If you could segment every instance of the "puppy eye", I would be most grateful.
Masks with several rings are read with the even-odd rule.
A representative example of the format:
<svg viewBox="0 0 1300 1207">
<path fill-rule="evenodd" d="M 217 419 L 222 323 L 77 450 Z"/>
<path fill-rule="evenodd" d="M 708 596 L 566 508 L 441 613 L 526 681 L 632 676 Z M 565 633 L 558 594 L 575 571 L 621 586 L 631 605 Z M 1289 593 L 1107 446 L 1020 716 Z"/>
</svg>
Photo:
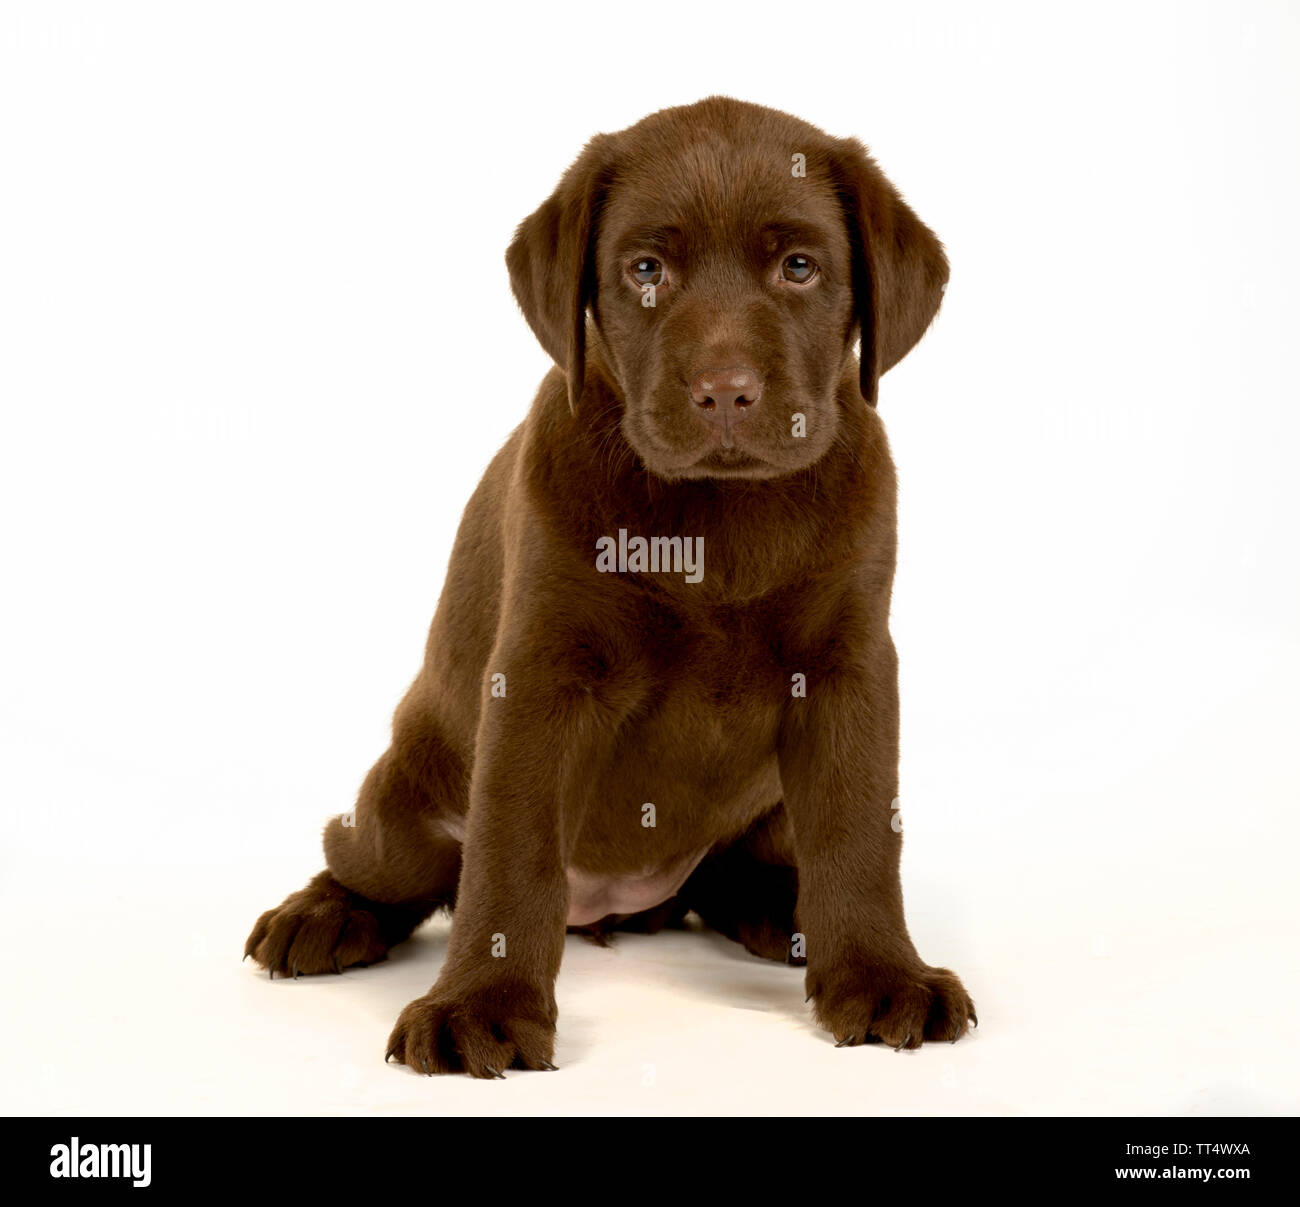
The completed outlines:
<svg viewBox="0 0 1300 1207">
<path fill-rule="evenodd" d="M 664 276 L 664 271 L 662 263 L 653 257 L 643 257 L 632 263 L 629 268 L 629 272 L 633 280 L 639 285 L 658 285 L 662 283 Z"/>
<path fill-rule="evenodd" d="M 798 254 L 787 256 L 782 266 L 782 275 L 785 280 L 797 283 L 805 283 L 811 280 L 816 274 L 818 270 L 817 264 L 809 257 Z"/>
</svg>

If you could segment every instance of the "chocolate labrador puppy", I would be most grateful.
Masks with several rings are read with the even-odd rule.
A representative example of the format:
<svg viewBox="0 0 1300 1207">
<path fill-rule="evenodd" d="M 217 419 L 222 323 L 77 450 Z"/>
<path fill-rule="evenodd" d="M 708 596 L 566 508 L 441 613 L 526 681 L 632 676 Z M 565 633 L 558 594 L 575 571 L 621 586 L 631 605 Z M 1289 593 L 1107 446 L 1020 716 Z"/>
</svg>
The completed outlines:
<svg viewBox="0 0 1300 1207">
<path fill-rule="evenodd" d="M 509 1066 L 553 1069 L 554 987 L 568 928 L 653 930 L 690 912 L 760 956 L 803 964 L 817 1020 L 843 1044 L 885 1043 L 901 1049 L 962 1036 L 975 1011 L 957 975 L 922 961 L 906 929 L 899 875 L 897 661 L 887 624 L 895 559 L 895 475 L 876 404 L 878 379 L 918 342 L 938 310 L 949 270 L 942 248 L 860 145 L 758 105 L 714 96 L 592 140 L 549 197 L 519 228 L 506 256 L 513 291 L 532 330 L 554 361 L 525 420 L 495 458 L 465 511 L 418 677 L 395 713 L 392 744 L 365 779 L 354 812 L 330 822 L 323 837 L 328 870 L 256 921 L 246 951 L 273 974 L 323 973 L 379 960 L 439 906 L 456 910 L 447 955 L 435 986 L 400 1014 L 386 1053 L 416 1070 L 493 1077 Z"/>
</svg>

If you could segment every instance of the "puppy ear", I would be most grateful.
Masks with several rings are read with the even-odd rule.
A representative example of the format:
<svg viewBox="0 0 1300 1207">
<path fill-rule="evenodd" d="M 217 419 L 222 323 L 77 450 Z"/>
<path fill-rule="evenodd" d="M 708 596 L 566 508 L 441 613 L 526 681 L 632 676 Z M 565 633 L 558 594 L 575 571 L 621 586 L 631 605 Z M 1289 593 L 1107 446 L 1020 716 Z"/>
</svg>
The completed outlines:
<svg viewBox="0 0 1300 1207">
<path fill-rule="evenodd" d="M 575 412 L 582 393 L 585 364 L 586 310 L 595 293 L 594 251 L 600 209 L 612 175 L 612 136 L 600 135 L 593 139 L 566 172 L 552 195 L 520 224 L 506 254 L 512 290 L 526 320 L 544 349 L 567 374 L 570 410 Z"/>
<path fill-rule="evenodd" d="M 904 357 L 924 333 L 938 311 L 950 269 L 942 245 L 932 231 L 917 217 L 857 139 L 839 140 L 833 159 L 837 190 L 845 210 L 852 247 L 852 282 L 857 322 L 861 333 L 860 388 L 863 398 L 873 407 L 877 401 L 878 378 Z"/>
</svg>

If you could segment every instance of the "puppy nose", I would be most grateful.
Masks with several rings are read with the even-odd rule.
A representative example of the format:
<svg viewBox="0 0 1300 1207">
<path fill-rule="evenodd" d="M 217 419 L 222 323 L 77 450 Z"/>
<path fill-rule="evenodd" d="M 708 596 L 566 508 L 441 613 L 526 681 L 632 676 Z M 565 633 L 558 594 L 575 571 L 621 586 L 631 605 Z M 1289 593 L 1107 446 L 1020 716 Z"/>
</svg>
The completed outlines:
<svg viewBox="0 0 1300 1207">
<path fill-rule="evenodd" d="M 706 420 L 725 429 L 747 417 L 761 396 L 762 380 L 755 370 L 743 365 L 704 370 L 690 382 L 690 397 Z"/>
</svg>

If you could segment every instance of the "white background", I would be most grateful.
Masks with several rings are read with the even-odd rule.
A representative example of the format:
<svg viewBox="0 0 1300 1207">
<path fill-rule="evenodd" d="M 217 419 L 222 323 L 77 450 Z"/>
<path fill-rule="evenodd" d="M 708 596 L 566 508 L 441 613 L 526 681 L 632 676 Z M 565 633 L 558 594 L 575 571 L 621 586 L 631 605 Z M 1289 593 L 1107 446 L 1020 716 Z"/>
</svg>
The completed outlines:
<svg viewBox="0 0 1300 1207">
<path fill-rule="evenodd" d="M 7 4 L 0 19 L 0 492 L 3 570 L 0 908 L 6 921 L 0 1108 L 10 1113 L 516 1112 L 1267 1113 L 1297 1110 L 1297 561 L 1297 98 L 1300 16 L 1287 4 L 937 5 L 691 3 L 563 5 Z M 716 91 L 766 103 L 865 142 L 949 249 L 954 271 L 941 319 L 880 390 L 901 478 L 901 558 L 893 621 L 903 664 L 905 889 L 921 954 L 960 971 L 979 1005 L 980 1031 L 953 1047 L 839 1050 L 811 1025 L 799 976 L 707 933 L 624 938 L 607 952 L 572 938 L 559 984 L 559 1071 L 488 1083 L 419 1077 L 381 1062 L 395 1014 L 435 978 L 447 923 L 433 923 L 382 968 L 274 984 L 238 962 L 252 920 L 322 866 L 318 835 L 386 744 L 389 713 L 415 672 L 460 511 L 492 454 L 524 414 L 547 363 L 512 302 L 502 256 L 515 224 L 543 199 L 589 135 Z"/>
</svg>

